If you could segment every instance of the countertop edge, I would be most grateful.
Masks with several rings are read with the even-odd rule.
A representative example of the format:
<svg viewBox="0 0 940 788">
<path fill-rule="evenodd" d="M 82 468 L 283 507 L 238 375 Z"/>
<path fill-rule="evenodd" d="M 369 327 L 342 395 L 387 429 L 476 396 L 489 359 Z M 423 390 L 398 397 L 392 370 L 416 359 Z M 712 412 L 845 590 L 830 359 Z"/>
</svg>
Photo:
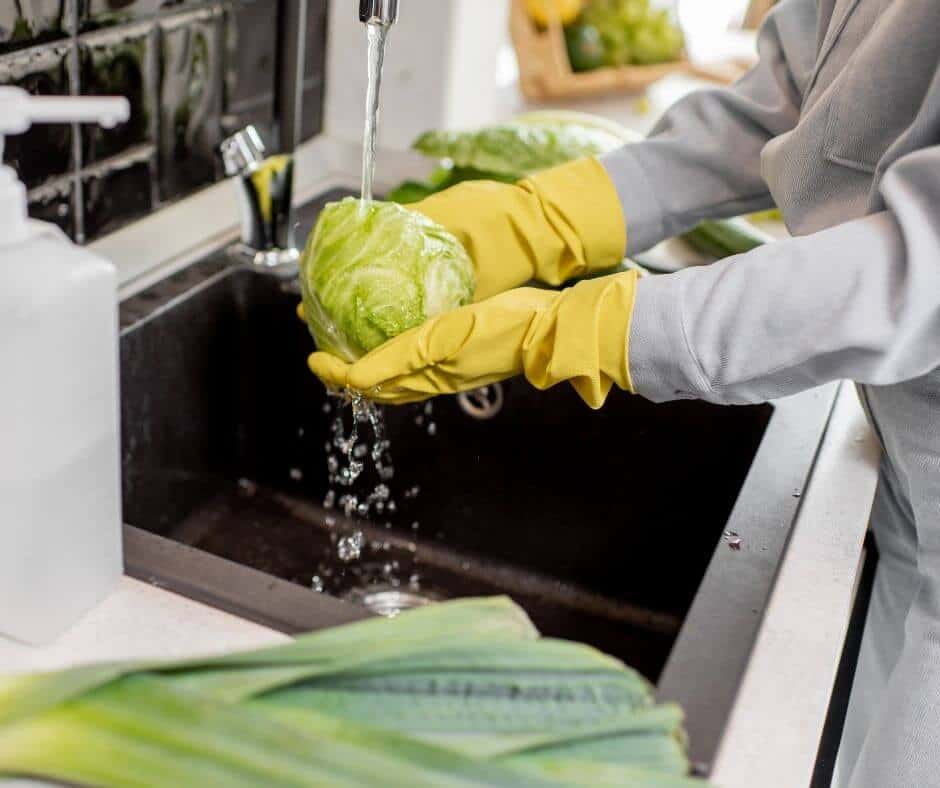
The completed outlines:
<svg viewBox="0 0 940 788">
<path fill-rule="evenodd" d="M 792 788 L 809 785 L 839 663 L 861 565 L 860 559 L 876 484 L 879 448 L 852 385 L 841 387 L 758 637 L 713 768 L 712 779 L 722 788 Z"/>
</svg>

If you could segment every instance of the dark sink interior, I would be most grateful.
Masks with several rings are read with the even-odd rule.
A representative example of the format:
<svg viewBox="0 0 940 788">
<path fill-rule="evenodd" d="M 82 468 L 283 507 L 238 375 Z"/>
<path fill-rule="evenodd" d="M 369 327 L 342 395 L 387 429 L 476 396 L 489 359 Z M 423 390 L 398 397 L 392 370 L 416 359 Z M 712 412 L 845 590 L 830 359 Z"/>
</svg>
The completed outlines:
<svg viewBox="0 0 940 788">
<path fill-rule="evenodd" d="M 259 588 L 288 588 L 292 606 L 333 605 L 333 615 L 312 619 L 317 625 L 366 613 L 358 604 L 369 591 L 398 587 L 430 599 L 505 592 L 524 606 L 543 633 L 590 642 L 658 679 L 704 582 L 732 554 L 723 535 L 760 445 L 778 408 L 770 406 L 723 408 L 693 401 L 658 405 L 616 391 L 601 411 L 589 410 L 566 385 L 540 393 L 518 379 L 505 384 L 503 409 L 487 421 L 470 417 L 455 397 L 436 399 L 429 414 L 422 405 L 385 409 L 395 475 L 390 483 L 397 513 L 361 524 L 324 505 L 328 477 L 324 447 L 337 404 L 305 367 L 314 343 L 294 312 L 298 297 L 295 283 L 236 265 L 220 252 L 122 303 L 122 363 L 124 512 L 130 535 L 127 560 L 132 572 L 277 627 L 278 616 L 262 615 L 242 598 L 243 580 L 229 582 L 230 593 L 204 589 L 229 574 L 257 570 L 237 577 L 267 578 Z M 755 513 L 742 515 L 757 522 L 783 500 L 762 551 L 739 552 L 734 570 L 759 573 L 752 617 L 742 621 L 741 652 L 726 669 L 733 674 L 724 702 L 730 705 L 795 509 L 790 489 L 774 491 L 774 485 L 803 484 L 820 431 L 815 425 L 796 459 L 764 476 Z M 346 565 L 336 560 L 336 538 L 362 531 L 367 545 L 360 560 Z M 170 582 L 135 552 L 144 537 L 149 551 L 163 551 L 174 568 Z M 325 594 L 310 588 L 315 575 L 324 580 Z M 303 216 L 309 227 L 318 208 L 315 203 Z M 698 630 L 693 640 L 713 627 L 707 621 Z M 697 651 L 723 648 L 725 639 Z M 729 594 L 746 593 L 731 582 Z"/>
<path fill-rule="evenodd" d="M 326 444 L 335 406 L 304 363 L 314 343 L 293 311 L 298 299 L 293 283 L 226 263 L 224 256 L 186 270 L 125 304 L 126 331 L 122 341 L 125 521 L 130 524 L 307 587 L 315 574 L 325 579 L 328 592 L 352 596 L 384 576 L 372 565 L 399 562 L 392 575 L 402 585 L 417 573 L 422 594 L 438 597 L 507 592 L 526 605 L 543 632 L 592 642 L 657 678 L 718 542 L 772 411 L 769 406 L 730 409 L 689 401 L 660 406 L 617 392 L 601 411 L 591 411 L 566 385 L 541 393 L 520 380 L 504 384 L 504 406 L 491 420 L 470 417 L 453 397 L 437 400 L 430 415 L 422 405 L 385 410 L 396 474 L 390 485 L 399 511 L 367 527 L 364 558 L 347 568 L 327 560 L 336 550 L 331 540 L 356 526 L 322 504 L 327 491 Z"/>
</svg>

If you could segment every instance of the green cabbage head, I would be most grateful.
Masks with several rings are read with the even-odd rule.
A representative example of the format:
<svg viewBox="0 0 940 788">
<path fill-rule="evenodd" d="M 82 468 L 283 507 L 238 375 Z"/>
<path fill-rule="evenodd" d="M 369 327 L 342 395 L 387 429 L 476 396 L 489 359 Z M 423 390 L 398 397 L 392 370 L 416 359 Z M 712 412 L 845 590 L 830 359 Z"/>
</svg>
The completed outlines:
<svg viewBox="0 0 940 788">
<path fill-rule="evenodd" d="M 457 238 L 429 218 L 396 204 L 376 201 L 363 205 L 359 199 L 351 197 L 325 206 L 300 261 L 300 278 L 306 320 L 319 349 L 351 362 L 397 335 L 424 323 L 427 319 L 471 302 L 476 284 L 471 259 Z"/>
</svg>

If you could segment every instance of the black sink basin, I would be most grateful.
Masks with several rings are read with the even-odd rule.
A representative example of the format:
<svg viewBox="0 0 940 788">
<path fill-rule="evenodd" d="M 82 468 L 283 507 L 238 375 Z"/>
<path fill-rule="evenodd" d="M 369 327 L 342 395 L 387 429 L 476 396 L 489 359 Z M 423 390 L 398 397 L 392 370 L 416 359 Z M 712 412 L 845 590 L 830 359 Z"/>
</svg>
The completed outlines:
<svg viewBox="0 0 940 788">
<path fill-rule="evenodd" d="M 520 380 L 503 384 L 500 406 L 481 420 L 456 398 L 385 411 L 396 475 L 389 483 L 398 510 L 361 522 L 325 505 L 328 475 L 324 448 L 337 407 L 304 365 L 313 341 L 293 312 L 298 299 L 295 284 L 236 265 L 222 252 L 122 303 L 124 498 L 127 564 L 130 573 L 291 633 L 361 617 L 396 598 L 400 604 L 469 595 L 508 593 L 526 608 L 543 633 L 590 642 L 634 665 L 687 707 L 696 757 L 710 761 L 740 680 L 832 400 L 831 389 L 767 406 L 726 408 L 691 402 L 657 405 L 617 392 L 600 412 L 591 411 L 565 386 L 539 393 Z M 365 537 L 363 556 L 348 565 L 336 560 L 336 540 L 358 531 Z M 319 202 L 305 210 L 304 223 L 311 224 Z M 326 593 L 310 588 L 316 575 Z"/>
</svg>

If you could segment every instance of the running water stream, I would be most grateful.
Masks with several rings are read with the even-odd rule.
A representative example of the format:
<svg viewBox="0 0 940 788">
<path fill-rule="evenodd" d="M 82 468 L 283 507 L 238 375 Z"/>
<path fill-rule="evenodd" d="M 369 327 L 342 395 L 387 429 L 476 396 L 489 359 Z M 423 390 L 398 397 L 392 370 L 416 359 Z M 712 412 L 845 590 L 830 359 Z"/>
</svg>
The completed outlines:
<svg viewBox="0 0 940 788">
<path fill-rule="evenodd" d="M 394 474 L 382 412 L 378 406 L 358 393 L 348 391 L 323 408 L 332 415 L 330 442 L 325 445 L 329 486 L 323 505 L 325 509 L 342 511 L 345 522 L 384 522 L 385 529 L 391 529 L 398 507 L 389 487 Z M 337 571 L 343 576 L 349 566 L 365 585 L 384 584 L 396 588 L 402 584 L 399 561 L 380 561 L 378 571 L 369 571 L 366 564 L 356 566 L 367 554 L 374 558 L 389 551 L 389 541 L 377 541 L 367 544 L 362 530 L 347 528 L 345 533 L 333 532 L 332 537 L 339 565 L 335 569 L 326 561 L 312 580 L 312 587 L 319 592 L 328 590 L 326 581 Z M 374 22 L 366 25 L 368 40 L 368 79 L 363 144 L 361 197 L 360 210 L 364 213 L 372 201 L 382 73 L 389 26 Z M 416 424 L 423 425 L 425 417 L 430 418 L 431 408 L 429 403 L 416 418 Z M 418 590 L 420 578 L 414 572 L 407 580 L 409 589 Z M 404 492 L 406 500 L 419 494 L 416 486 Z M 327 527 L 334 529 L 338 519 L 331 515 L 326 518 Z M 347 431 L 345 416 L 348 406 L 351 410 L 351 423 Z M 415 521 L 411 526 L 412 535 L 418 530 L 419 524 Z M 436 428 L 432 421 L 427 429 L 432 436 Z"/>
<path fill-rule="evenodd" d="M 361 190 L 362 210 L 365 210 L 373 198 L 373 186 L 375 167 L 375 157 L 382 73 L 389 26 L 376 23 L 366 24 L 368 40 L 368 87 L 367 91 L 363 147 L 362 180 Z"/>
</svg>

